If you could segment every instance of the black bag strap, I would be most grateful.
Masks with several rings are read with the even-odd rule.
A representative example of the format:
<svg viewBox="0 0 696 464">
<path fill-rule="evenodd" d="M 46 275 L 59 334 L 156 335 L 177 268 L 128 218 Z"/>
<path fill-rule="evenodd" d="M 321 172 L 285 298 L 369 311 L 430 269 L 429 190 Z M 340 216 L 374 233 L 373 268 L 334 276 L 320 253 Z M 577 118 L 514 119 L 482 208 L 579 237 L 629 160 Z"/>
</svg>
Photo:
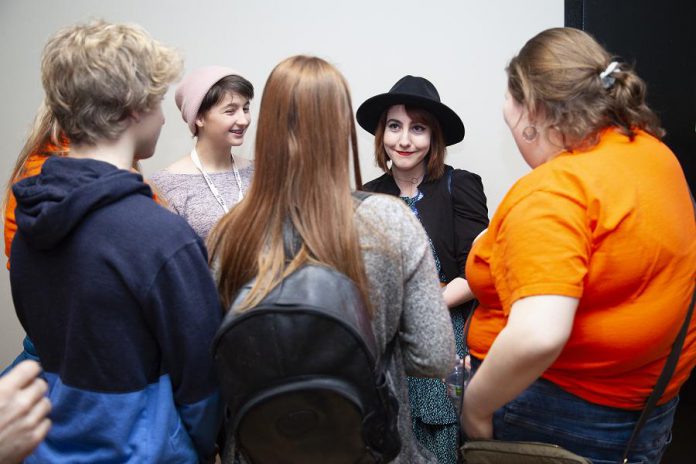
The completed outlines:
<svg viewBox="0 0 696 464">
<path fill-rule="evenodd" d="M 285 264 L 287 266 L 300 249 L 302 245 L 302 240 L 290 220 L 287 218 L 284 222 L 282 231 L 283 235 L 283 241 L 285 256 Z"/>
<path fill-rule="evenodd" d="M 357 199 L 359 203 L 361 203 L 370 196 L 372 195 L 372 193 L 360 190 L 357 190 L 352 192 L 352 194 L 353 198 Z"/>
<path fill-rule="evenodd" d="M 672 376 L 677 365 L 680 353 L 687 334 L 696 299 L 696 291 L 695 289 L 685 319 L 672 347 L 670 354 L 667 359 L 661 373 L 651 394 L 648 399 L 629 440 L 623 455 L 621 463 L 628 463 L 628 455 L 643 426 L 652 412 L 658 401 L 664 392 Z"/>
<path fill-rule="evenodd" d="M 676 368 L 678 361 L 688 330 L 696 299 L 696 289 L 695 287 L 691 301 L 681 328 L 672 346 L 672 348 L 654 388 L 647 400 L 646 405 L 642 411 L 625 449 L 622 459 L 619 464 L 626 464 L 628 461 L 628 455 L 645 423 L 654 409 L 657 403 L 662 396 Z M 690 192 L 693 209 L 696 218 L 696 203 L 693 196 Z"/>
<path fill-rule="evenodd" d="M 302 245 L 302 241 L 289 219 L 286 219 L 283 226 L 283 235 L 284 249 L 287 263 L 291 260 L 299 250 Z M 380 372 L 385 374 L 390 366 L 394 348 L 398 333 L 398 329 L 397 332 L 387 345 L 383 357 L 383 362 L 380 363 Z M 352 197 L 356 199 L 359 204 L 372 195 L 370 192 L 356 190 L 351 193 Z"/>
<path fill-rule="evenodd" d="M 302 240 L 289 218 L 286 218 L 284 222 L 282 231 L 283 237 L 284 249 L 286 257 L 286 264 L 291 261 L 300 249 L 302 245 Z M 361 203 L 371 195 L 371 192 L 359 191 L 354 191 L 350 193 L 352 197 L 358 200 L 358 203 Z"/>
</svg>

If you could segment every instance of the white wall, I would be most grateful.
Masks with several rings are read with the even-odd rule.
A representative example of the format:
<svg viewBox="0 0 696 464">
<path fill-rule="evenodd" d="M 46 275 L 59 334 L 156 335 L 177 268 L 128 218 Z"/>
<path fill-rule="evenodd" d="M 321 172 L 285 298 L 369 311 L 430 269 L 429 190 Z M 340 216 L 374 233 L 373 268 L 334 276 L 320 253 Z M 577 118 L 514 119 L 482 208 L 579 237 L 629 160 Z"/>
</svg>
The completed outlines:
<svg viewBox="0 0 696 464">
<path fill-rule="evenodd" d="M 0 0 L 0 97 L 0 178 L 7 179 L 42 95 L 39 68 L 41 50 L 48 37 L 60 27 L 93 18 L 142 24 L 156 38 L 183 51 L 186 71 L 205 64 L 220 64 L 235 68 L 255 85 L 258 98 L 251 105 L 255 115 L 265 80 L 272 69 L 282 58 L 299 53 L 319 55 L 333 63 L 343 72 L 352 88 L 354 109 L 368 97 L 387 91 L 403 74 L 423 75 L 436 85 L 444 102 L 460 114 L 467 128 L 464 142 L 449 148 L 447 163 L 482 175 L 491 214 L 510 185 L 527 171 L 503 122 L 501 112 L 505 83 L 504 67 L 529 37 L 544 29 L 563 25 L 563 0 L 516 1 L 512 0 L 353 1 L 307 0 L 197 0 L 157 1 L 133 0 Z M 166 123 L 155 156 L 143 164 L 146 176 L 188 152 L 191 140 L 169 93 L 165 100 Z M 16 319 L 10 295 L 8 273 L 0 269 L 0 367 L 18 354 L 23 333 Z M 359 129 L 363 180 L 369 180 L 380 174 L 371 157 L 372 136 Z M 253 152 L 253 126 L 240 152 L 250 157 Z"/>
</svg>

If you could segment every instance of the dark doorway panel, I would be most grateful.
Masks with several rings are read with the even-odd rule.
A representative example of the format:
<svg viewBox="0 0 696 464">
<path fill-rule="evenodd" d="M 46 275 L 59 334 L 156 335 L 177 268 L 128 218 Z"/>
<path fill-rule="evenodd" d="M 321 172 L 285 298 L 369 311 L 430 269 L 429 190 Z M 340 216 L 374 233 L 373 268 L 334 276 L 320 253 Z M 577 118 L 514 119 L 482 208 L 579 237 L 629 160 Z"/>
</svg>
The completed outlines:
<svg viewBox="0 0 696 464">
<path fill-rule="evenodd" d="M 636 71 L 648 84 L 648 105 L 658 113 L 667 132 L 664 142 L 673 150 L 679 159 L 692 191 L 696 190 L 696 0 L 565 0 L 565 25 L 584 30 L 594 36 L 610 52 L 635 65 Z M 680 464 L 696 462 L 696 376 L 693 372 L 691 377 L 682 388 L 673 429 L 673 440 L 662 460 L 662 464 Z"/>
</svg>

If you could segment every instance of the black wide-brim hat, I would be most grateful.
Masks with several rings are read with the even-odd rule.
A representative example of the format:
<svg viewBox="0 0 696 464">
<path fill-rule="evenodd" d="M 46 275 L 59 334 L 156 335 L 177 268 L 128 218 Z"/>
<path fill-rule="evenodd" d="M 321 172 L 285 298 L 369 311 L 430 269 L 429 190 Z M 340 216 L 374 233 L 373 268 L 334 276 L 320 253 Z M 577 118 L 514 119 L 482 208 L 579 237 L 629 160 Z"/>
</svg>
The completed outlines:
<svg viewBox="0 0 696 464">
<path fill-rule="evenodd" d="M 402 104 L 407 106 L 421 108 L 433 114 L 439 122 L 443 133 L 446 145 L 452 145 L 464 139 L 465 130 L 462 120 L 453 110 L 441 102 L 438 91 L 432 83 L 425 78 L 408 75 L 399 80 L 388 92 L 371 97 L 361 104 L 357 111 L 356 117 L 359 124 L 362 128 L 374 135 L 380 118 L 385 111 L 392 106 Z"/>
</svg>

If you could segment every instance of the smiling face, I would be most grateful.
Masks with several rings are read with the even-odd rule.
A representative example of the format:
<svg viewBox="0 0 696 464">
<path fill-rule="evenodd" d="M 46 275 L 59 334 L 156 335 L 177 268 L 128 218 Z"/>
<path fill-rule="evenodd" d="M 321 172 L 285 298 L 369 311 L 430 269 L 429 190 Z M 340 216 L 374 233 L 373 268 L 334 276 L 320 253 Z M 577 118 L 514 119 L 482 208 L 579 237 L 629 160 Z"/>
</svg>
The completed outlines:
<svg viewBox="0 0 696 464">
<path fill-rule="evenodd" d="M 251 122 L 251 116 L 249 110 L 250 101 L 237 93 L 233 92 L 227 92 L 222 99 L 202 115 L 197 118 L 196 123 L 198 130 L 197 134 L 200 140 L 204 138 L 215 145 L 222 146 L 220 145 L 238 146 L 243 143 L 245 133 Z"/>
<path fill-rule="evenodd" d="M 384 148 L 388 157 L 392 162 L 392 170 L 400 174 L 409 174 L 415 177 L 421 176 L 425 171 L 425 159 L 430 150 L 431 136 L 432 132 L 430 127 L 419 121 L 412 119 L 407 112 L 404 105 L 394 105 L 387 111 L 386 122 L 383 139 Z"/>
</svg>

